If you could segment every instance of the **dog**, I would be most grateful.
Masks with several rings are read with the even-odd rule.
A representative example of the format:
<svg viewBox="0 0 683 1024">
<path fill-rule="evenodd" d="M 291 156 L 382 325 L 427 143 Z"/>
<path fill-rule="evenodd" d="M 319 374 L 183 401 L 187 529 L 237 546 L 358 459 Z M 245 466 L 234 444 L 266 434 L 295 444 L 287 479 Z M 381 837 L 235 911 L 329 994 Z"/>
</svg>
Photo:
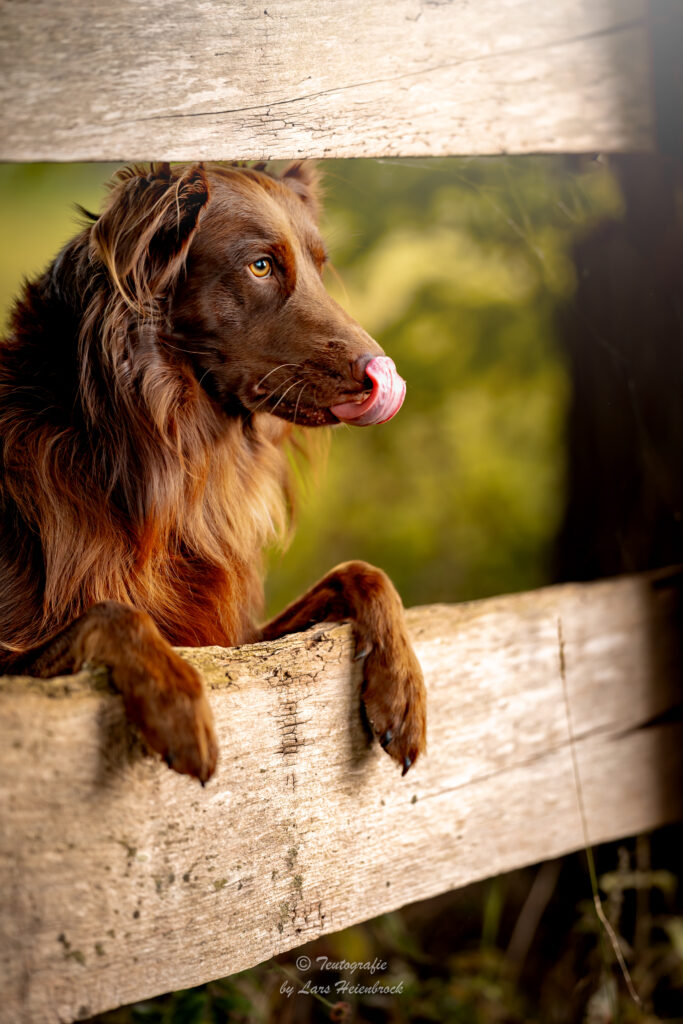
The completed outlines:
<svg viewBox="0 0 683 1024">
<path fill-rule="evenodd" d="M 122 696 L 128 718 L 172 768 L 206 782 L 215 770 L 218 750 L 210 708 L 198 673 L 175 653 L 172 646 L 236 645 L 277 638 L 325 621 L 351 620 L 363 666 L 362 699 L 369 724 L 383 747 L 406 773 L 425 747 L 426 696 L 422 673 L 409 641 L 400 597 L 384 572 L 359 560 L 338 566 L 274 619 L 259 626 L 263 608 L 262 551 L 286 525 L 291 499 L 288 453 L 293 427 L 318 428 L 341 422 L 367 426 L 390 419 L 402 404 L 405 384 L 378 344 L 329 296 L 320 278 L 328 256 L 319 232 L 319 191 L 316 165 L 297 161 L 278 176 L 265 168 L 215 165 L 129 167 L 116 174 L 99 217 L 81 209 L 85 224 L 40 277 L 27 283 L 12 312 L 8 335 L 0 345 L 0 673 L 49 677 L 101 664 Z"/>
</svg>

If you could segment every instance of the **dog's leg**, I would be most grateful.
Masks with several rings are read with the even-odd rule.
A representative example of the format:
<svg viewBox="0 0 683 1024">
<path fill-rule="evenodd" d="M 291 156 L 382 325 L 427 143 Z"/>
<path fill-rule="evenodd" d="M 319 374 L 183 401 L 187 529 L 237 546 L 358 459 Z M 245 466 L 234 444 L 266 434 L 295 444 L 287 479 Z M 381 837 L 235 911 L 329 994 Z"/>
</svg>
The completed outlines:
<svg viewBox="0 0 683 1024">
<path fill-rule="evenodd" d="M 127 717 L 139 729 L 148 745 L 160 754 L 175 771 L 197 777 L 203 784 L 214 773 L 217 757 L 217 743 L 214 735 L 212 714 L 198 672 L 178 656 L 163 638 L 148 614 L 112 600 L 95 605 L 46 643 L 18 655 L 2 667 L 4 674 L 28 674 L 43 678 L 77 671 L 86 666 L 103 666 L 108 669 L 111 682 L 123 696 Z"/>
<path fill-rule="evenodd" d="M 275 639 L 289 633 L 303 630 L 316 623 L 349 619 L 353 621 L 357 637 L 356 658 L 364 658 L 364 678 L 362 696 L 368 719 L 382 746 L 402 765 L 404 774 L 424 750 L 426 741 L 426 692 L 421 669 L 408 639 L 402 602 L 389 578 L 380 570 L 364 562 L 354 561 L 336 567 L 301 597 L 263 627 L 260 635 L 263 640 Z"/>
</svg>

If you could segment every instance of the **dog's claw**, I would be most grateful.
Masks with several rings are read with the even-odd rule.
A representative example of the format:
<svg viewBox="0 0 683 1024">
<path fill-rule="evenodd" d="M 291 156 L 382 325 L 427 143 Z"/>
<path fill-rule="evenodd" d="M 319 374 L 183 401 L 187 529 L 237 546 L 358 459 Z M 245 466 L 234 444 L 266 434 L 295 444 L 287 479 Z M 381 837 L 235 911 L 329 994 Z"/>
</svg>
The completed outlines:
<svg viewBox="0 0 683 1024">
<path fill-rule="evenodd" d="M 425 711 L 426 695 L 421 667 L 408 641 L 396 647 L 376 644 L 370 656 L 364 664 L 364 685 L 361 692 L 367 718 L 380 745 L 399 766 L 404 776 L 416 762 L 426 747 Z"/>
</svg>

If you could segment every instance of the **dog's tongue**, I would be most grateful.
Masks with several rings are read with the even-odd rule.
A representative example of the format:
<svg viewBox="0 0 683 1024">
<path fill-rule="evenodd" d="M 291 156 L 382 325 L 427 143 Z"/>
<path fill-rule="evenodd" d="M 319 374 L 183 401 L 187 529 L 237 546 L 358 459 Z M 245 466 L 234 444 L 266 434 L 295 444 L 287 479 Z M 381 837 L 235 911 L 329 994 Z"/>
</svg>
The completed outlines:
<svg viewBox="0 0 683 1024">
<path fill-rule="evenodd" d="M 361 425 L 372 425 L 386 422 L 398 412 L 403 402 L 406 391 L 405 381 L 398 375 L 393 359 L 385 356 L 371 358 L 365 369 L 365 374 L 372 382 L 372 390 L 369 396 L 361 402 L 347 402 L 332 406 L 330 411 L 341 421 Z"/>
</svg>

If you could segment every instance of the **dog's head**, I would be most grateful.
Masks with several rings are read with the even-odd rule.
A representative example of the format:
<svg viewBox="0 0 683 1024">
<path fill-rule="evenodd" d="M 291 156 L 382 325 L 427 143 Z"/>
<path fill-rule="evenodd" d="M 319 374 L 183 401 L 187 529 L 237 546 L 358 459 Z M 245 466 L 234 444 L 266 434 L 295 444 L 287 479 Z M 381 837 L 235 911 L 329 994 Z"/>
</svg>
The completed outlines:
<svg viewBox="0 0 683 1024">
<path fill-rule="evenodd" d="M 200 386 L 227 415 L 246 416 L 260 410 L 309 427 L 343 421 L 361 424 L 382 422 L 395 414 L 402 402 L 406 386 L 378 344 L 328 294 L 320 278 L 328 255 L 318 229 L 319 193 L 315 166 L 298 162 L 276 177 L 262 169 L 225 166 L 153 167 L 149 174 L 135 168 L 121 174 L 103 214 L 92 228 L 92 244 L 114 284 L 138 320 L 156 322 L 155 338 L 164 359 L 190 369 Z"/>
</svg>

